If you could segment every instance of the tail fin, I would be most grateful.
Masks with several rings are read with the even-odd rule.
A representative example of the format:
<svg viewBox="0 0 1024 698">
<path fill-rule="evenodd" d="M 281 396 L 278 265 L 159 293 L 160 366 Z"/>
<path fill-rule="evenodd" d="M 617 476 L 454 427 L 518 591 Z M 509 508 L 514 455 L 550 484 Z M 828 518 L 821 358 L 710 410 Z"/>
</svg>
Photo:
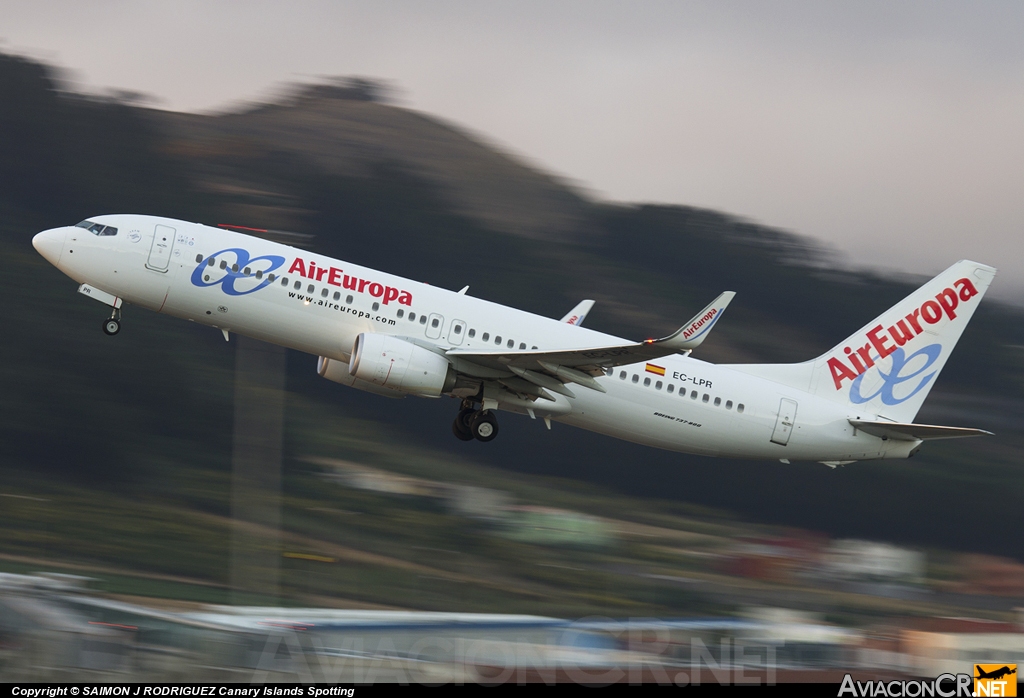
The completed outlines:
<svg viewBox="0 0 1024 698">
<path fill-rule="evenodd" d="M 779 365 L 738 365 L 731 368 L 804 390 L 821 397 L 845 404 L 858 412 L 872 413 L 897 422 L 912 422 L 995 275 L 995 268 L 967 260 L 955 264 L 817 359 L 799 364 Z"/>
</svg>

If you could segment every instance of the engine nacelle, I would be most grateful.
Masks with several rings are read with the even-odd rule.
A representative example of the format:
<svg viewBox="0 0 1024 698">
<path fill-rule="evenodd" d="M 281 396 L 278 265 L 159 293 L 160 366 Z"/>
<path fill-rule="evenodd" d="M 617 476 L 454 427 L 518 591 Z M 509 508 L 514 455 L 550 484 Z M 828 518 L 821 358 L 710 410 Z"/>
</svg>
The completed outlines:
<svg viewBox="0 0 1024 698">
<path fill-rule="evenodd" d="M 318 360 L 317 371 L 320 376 L 332 381 L 361 390 L 391 398 L 406 398 L 407 393 L 378 386 L 359 379 L 350 374 L 348 368 L 348 362 L 320 356 Z"/>
<path fill-rule="evenodd" d="M 353 377 L 379 387 L 424 396 L 438 396 L 451 390 L 455 384 L 456 375 L 448 360 L 442 356 L 417 345 L 392 336 L 373 333 L 362 333 L 356 338 L 349 363 L 349 372 Z"/>
</svg>

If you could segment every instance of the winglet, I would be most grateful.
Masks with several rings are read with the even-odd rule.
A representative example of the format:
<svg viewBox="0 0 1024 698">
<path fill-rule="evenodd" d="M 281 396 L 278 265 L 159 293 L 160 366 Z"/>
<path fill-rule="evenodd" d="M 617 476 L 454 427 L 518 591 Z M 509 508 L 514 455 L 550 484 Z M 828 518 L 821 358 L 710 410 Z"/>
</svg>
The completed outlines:
<svg viewBox="0 0 1024 698">
<path fill-rule="evenodd" d="M 581 326 L 585 318 L 595 304 L 595 300 L 583 300 L 559 321 L 561 322 L 577 326 Z"/>
<path fill-rule="evenodd" d="M 725 291 L 686 324 L 669 336 L 651 343 L 664 344 L 678 352 L 691 351 L 702 343 L 736 294 L 732 291 Z"/>
</svg>

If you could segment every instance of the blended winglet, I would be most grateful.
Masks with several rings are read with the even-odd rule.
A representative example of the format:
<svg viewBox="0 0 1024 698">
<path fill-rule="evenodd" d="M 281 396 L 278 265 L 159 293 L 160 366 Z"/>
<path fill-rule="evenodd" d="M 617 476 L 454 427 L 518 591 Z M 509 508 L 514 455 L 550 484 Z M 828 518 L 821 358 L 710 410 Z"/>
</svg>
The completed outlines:
<svg viewBox="0 0 1024 698">
<path fill-rule="evenodd" d="M 706 338 L 712 328 L 720 318 L 729 304 L 736 294 L 732 291 L 725 291 L 676 332 L 666 338 L 651 341 L 652 344 L 660 344 L 679 352 L 688 352 L 698 347 Z"/>
<path fill-rule="evenodd" d="M 596 302 L 593 300 L 583 300 L 561 319 L 560 322 L 576 326 L 580 326 Z"/>
</svg>

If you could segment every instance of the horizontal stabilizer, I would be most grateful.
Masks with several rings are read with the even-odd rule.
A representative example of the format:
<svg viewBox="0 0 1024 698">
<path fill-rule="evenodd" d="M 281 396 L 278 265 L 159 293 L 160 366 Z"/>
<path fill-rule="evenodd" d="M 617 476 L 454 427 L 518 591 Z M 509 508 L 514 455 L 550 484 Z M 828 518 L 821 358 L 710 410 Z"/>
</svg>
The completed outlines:
<svg viewBox="0 0 1024 698">
<path fill-rule="evenodd" d="M 872 421 L 849 419 L 850 424 L 856 428 L 878 437 L 899 440 L 929 440 L 992 435 L 992 432 L 980 429 L 890 422 L 886 421 Z"/>
</svg>

